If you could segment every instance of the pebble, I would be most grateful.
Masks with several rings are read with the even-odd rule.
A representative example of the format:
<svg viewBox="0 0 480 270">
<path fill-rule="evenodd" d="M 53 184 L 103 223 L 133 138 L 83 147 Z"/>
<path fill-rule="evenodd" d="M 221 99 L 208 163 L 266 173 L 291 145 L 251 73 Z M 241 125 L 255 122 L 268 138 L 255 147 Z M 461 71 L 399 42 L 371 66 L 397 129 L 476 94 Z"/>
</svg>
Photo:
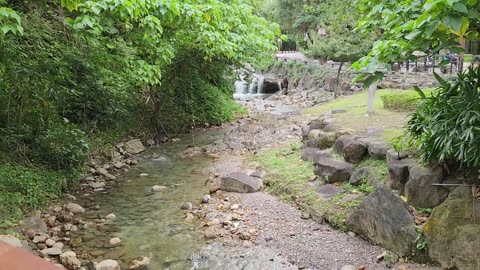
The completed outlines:
<svg viewBox="0 0 480 270">
<path fill-rule="evenodd" d="M 46 246 L 48 247 L 52 247 L 56 242 L 52 239 L 47 239 L 45 242 Z"/>
<path fill-rule="evenodd" d="M 43 257 L 50 256 L 57 256 L 61 254 L 62 253 L 61 249 L 55 248 L 48 248 L 46 249 L 45 249 L 41 251 L 40 251 Z"/>
<path fill-rule="evenodd" d="M 60 242 L 57 242 L 51 247 L 56 248 L 57 248 L 61 250 L 62 248 L 63 250 L 64 244 Z"/>
<path fill-rule="evenodd" d="M 194 219 L 194 215 L 190 213 L 187 213 L 186 216 L 185 221 L 190 222 L 192 222 Z"/>
<path fill-rule="evenodd" d="M 108 220 L 115 220 L 116 219 L 116 215 L 113 213 L 111 213 L 107 215 L 106 218 Z"/>
<path fill-rule="evenodd" d="M 209 195 L 204 195 L 202 198 L 202 203 L 209 203 L 209 202 L 211 198 L 211 196 Z"/>
<path fill-rule="evenodd" d="M 342 266 L 340 270 L 357 270 L 357 267 L 356 267 L 352 265 L 345 265 L 343 266 Z"/>
<path fill-rule="evenodd" d="M 237 204 L 235 204 L 231 206 L 230 209 L 233 210 L 238 210 L 239 209 L 239 205 Z"/>
<path fill-rule="evenodd" d="M 48 238 L 48 236 L 46 235 L 38 235 L 33 238 L 32 242 L 36 244 L 37 243 L 44 243 Z"/>
<path fill-rule="evenodd" d="M 121 269 L 117 261 L 113 260 L 105 260 L 103 261 L 102 261 L 96 265 L 95 266 L 95 270 L 119 270 Z"/>
<path fill-rule="evenodd" d="M 77 204 L 73 203 L 68 203 L 66 207 L 66 209 L 70 212 L 74 214 L 84 213 L 85 211 L 85 209 L 81 206 Z"/>
<path fill-rule="evenodd" d="M 138 176 L 143 177 L 149 176 L 150 175 L 146 173 L 142 173 Z"/>
<path fill-rule="evenodd" d="M 194 205 L 190 202 L 185 202 L 181 207 L 182 210 L 192 210 L 193 206 Z"/>
<path fill-rule="evenodd" d="M 169 188 L 165 186 L 155 185 L 151 187 L 151 191 L 154 192 L 162 192 L 168 189 Z"/>
<path fill-rule="evenodd" d="M 110 242 L 109 240 L 110 245 L 115 246 L 120 244 L 121 243 L 121 239 L 119 238 L 112 238 L 111 240 L 110 238 Z"/>
</svg>

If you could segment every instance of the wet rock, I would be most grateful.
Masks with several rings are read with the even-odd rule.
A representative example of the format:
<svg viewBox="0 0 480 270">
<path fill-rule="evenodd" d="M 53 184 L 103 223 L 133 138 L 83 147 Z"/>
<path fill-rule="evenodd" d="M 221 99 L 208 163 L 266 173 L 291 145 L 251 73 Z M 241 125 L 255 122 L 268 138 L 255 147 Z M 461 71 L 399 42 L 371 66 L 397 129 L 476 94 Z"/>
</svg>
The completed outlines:
<svg viewBox="0 0 480 270">
<path fill-rule="evenodd" d="M 168 190 L 168 187 L 165 186 L 155 185 L 151 187 L 151 191 L 154 192 L 162 192 Z"/>
<path fill-rule="evenodd" d="M 62 253 L 61 249 L 55 248 L 46 248 L 48 249 L 44 249 L 40 251 L 40 252 L 43 257 L 50 256 L 57 256 L 61 254 Z"/>
<path fill-rule="evenodd" d="M 386 159 L 387 151 L 391 148 L 387 143 L 383 142 L 374 142 L 370 144 L 368 148 L 368 152 L 369 156 L 375 159 L 379 159 L 384 160 Z"/>
<path fill-rule="evenodd" d="M 121 269 L 118 262 L 114 260 L 105 260 L 95 265 L 95 270 L 121 270 Z"/>
<path fill-rule="evenodd" d="M 61 254 L 60 255 L 60 261 L 63 265 L 66 268 L 70 270 L 75 270 L 80 269 L 81 265 L 81 262 L 77 257 L 76 253 L 72 251 L 68 251 Z"/>
<path fill-rule="evenodd" d="M 341 187 L 330 184 L 325 184 L 327 185 L 320 186 L 316 191 L 319 197 L 323 200 L 328 200 L 332 199 L 336 195 L 342 192 L 343 192 L 343 188 Z"/>
<path fill-rule="evenodd" d="M 209 202 L 211 198 L 211 196 L 209 195 L 204 195 L 202 198 L 201 202 L 204 203 L 209 203 Z"/>
<path fill-rule="evenodd" d="M 391 190 L 384 187 L 379 187 L 376 191 L 366 197 L 362 202 L 347 219 L 347 226 L 354 232 L 361 236 L 395 252 L 401 256 L 406 256 L 411 254 L 414 249 L 417 236 L 414 219 L 408 210 L 408 206 L 404 203 L 400 197 L 394 194 Z"/>
<path fill-rule="evenodd" d="M 119 245 L 121 243 L 121 239 L 119 238 L 113 238 L 109 240 L 110 245 L 115 246 Z"/>
<path fill-rule="evenodd" d="M 33 211 L 30 215 L 30 216 L 22 220 L 19 225 L 22 230 L 25 231 L 29 230 L 34 232 L 35 234 L 46 233 L 48 230 L 46 223 L 42 220 L 40 211 Z"/>
<path fill-rule="evenodd" d="M 142 142 L 138 139 L 134 139 L 125 143 L 124 149 L 129 153 L 133 154 L 137 154 L 142 152 L 146 150 L 146 149 Z"/>
<path fill-rule="evenodd" d="M 404 194 L 404 189 L 407 182 L 409 178 L 409 167 L 410 167 L 416 164 L 416 160 L 409 158 L 401 160 L 392 160 L 388 162 L 389 178 L 386 185 L 392 189 L 400 191 L 401 194 Z"/>
<path fill-rule="evenodd" d="M 348 181 L 353 171 L 354 166 L 350 164 L 343 161 L 337 160 L 330 158 L 326 158 L 317 161 L 314 171 L 316 175 L 320 176 L 329 182 L 344 182 Z"/>
<path fill-rule="evenodd" d="M 343 153 L 344 147 L 354 141 L 354 137 L 350 135 L 341 135 L 341 136 L 337 138 L 337 141 L 336 139 L 333 149 L 334 147 L 335 152 L 341 155 L 343 155 Z"/>
<path fill-rule="evenodd" d="M 407 202 L 415 207 L 422 208 L 432 208 L 438 205 L 445 200 L 448 195 L 448 190 L 439 186 L 431 186 L 435 183 L 441 183 L 444 177 L 443 173 L 443 169 L 441 166 L 427 167 L 423 167 L 418 165 L 410 167 L 409 172 L 409 179 L 405 186 L 405 197 L 407 198 Z"/>
<path fill-rule="evenodd" d="M 66 207 L 66 209 L 70 212 L 74 214 L 78 214 L 86 212 L 85 211 L 85 209 L 81 206 L 77 204 L 73 203 L 68 203 Z"/>
<path fill-rule="evenodd" d="M 96 173 L 105 177 L 105 179 L 110 180 L 116 180 L 116 177 L 108 172 L 105 168 L 98 168 L 96 171 Z"/>
<path fill-rule="evenodd" d="M 352 141 L 343 148 L 343 155 L 345 159 L 345 161 L 352 163 L 357 163 L 361 162 L 366 155 L 367 153 L 367 148 L 365 144 L 359 141 Z"/>
<path fill-rule="evenodd" d="M 132 260 L 132 265 L 127 269 L 134 270 L 147 270 L 151 260 L 150 259 L 150 258 L 143 256 L 145 257 L 142 257 Z"/>
<path fill-rule="evenodd" d="M 365 182 L 366 183 L 372 186 L 374 186 L 378 185 L 381 181 L 381 180 L 378 175 L 376 175 L 372 168 L 369 166 L 355 170 L 349 179 L 349 183 L 353 185 L 357 186 Z"/>
<path fill-rule="evenodd" d="M 227 175 L 221 178 L 220 183 L 221 189 L 225 191 L 233 192 L 246 193 L 257 192 L 262 188 L 263 184 L 262 180 L 258 178 L 252 177 L 244 173 L 239 172 L 235 172 Z"/>
<path fill-rule="evenodd" d="M 480 226 L 478 222 L 480 219 L 480 201 L 473 199 L 471 187 L 460 186 L 455 189 L 444 202 L 435 208 L 424 226 L 424 230 L 427 240 L 429 257 L 441 264 L 443 268 L 450 268 L 471 270 L 480 269 L 480 242 L 478 237 L 480 234 Z"/>
<path fill-rule="evenodd" d="M 20 240 L 17 238 L 11 235 L 0 235 L 0 241 L 12 246 L 19 248 L 21 248 L 23 246 Z"/>
<path fill-rule="evenodd" d="M 116 219 L 116 215 L 113 213 L 111 213 L 107 215 L 106 218 L 108 220 L 115 220 Z"/>
<path fill-rule="evenodd" d="M 182 204 L 181 209 L 184 210 L 192 210 L 193 206 L 194 205 L 190 202 L 184 202 L 186 203 Z"/>
</svg>

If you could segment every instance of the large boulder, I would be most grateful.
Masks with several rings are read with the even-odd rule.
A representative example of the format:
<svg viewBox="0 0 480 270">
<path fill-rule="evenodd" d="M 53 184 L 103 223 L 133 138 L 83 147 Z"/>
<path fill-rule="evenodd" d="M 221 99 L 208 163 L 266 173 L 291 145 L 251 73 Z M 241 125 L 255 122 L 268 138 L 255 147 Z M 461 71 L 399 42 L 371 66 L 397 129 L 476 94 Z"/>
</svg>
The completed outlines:
<svg viewBox="0 0 480 270">
<path fill-rule="evenodd" d="M 443 173 L 443 169 L 441 166 L 425 167 L 418 165 L 409 168 L 409 179 L 405 186 L 405 197 L 407 198 L 407 202 L 417 208 L 432 208 L 438 205 L 445 200 L 448 195 L 448 190 L 440 186 L 432 186 L 432 184 L 441 183 L 444 177 Z"/>
<path fill-rule="evenodd" d="M 40 211 L 33 211 L 30 215 L 30 216 L 24 219 L 19 223 L 20 227 L 24 232 L 27 231 L 32 231 L 32 233 L 37 234 L 43 234 L 47 232 L 48 230 L 46 223 L 42 220 Z"/>
<path fill-rule="evenodd" d="M 354 171 L 349 180 L 349 183 L 355 186 L 357 186 L 363 183 L 367 183 L 368 185 L 375 186 L 379 185 L 381 183 L 381 179 L 380 178 L 369 165 L 358 169 Z"/>
<path fill-rule="evenodd" d="M 384 160 L 386 159 L 387 151 L 391 148 L 387 143 L 383 142 L 372 142 L 368 147 L 368 152 L 369 156 L 375 159 L 380 159 Z"/>
<path fill-rule="evenodd" d="M 376 191 L 366 197 L 358 207 L 347 219 L 347 225 L 349 229 L 361 236 L 382 246 L 393 251 L 401 256 L 407 256 L 411 254 L 414 249 L 417 236 L 415 228 L 414 217 L 408 212 L 408 206 L 402 200 L 402 199 L 386 187 L 379 187 Z"/>
<path fill-rule="evenodd" d="M 332 184 L 325 184 L 327 185 L 323 185 L 317 188 L 316 192 L 320 199 L 325 200 L 329 200 L 336 196 L 338 194 L 342 192 L 343 192 L 343 188 Z"/>
<path fill-rule="evenodd" d="M 336 140 L 337 136 L 338 135 L 334 132 L 323 132 L 323 131 L 318 134 L 318 148 L 323 150 L 329 148 L 333 146 Z"/>
<path fill-rule="evenodd" d="M 424 226 L 424 231 L 426 236 L 430 258 L 438 262 L 443 268 L 452 268 L 469 270 L 480 269 L 480 231 L 480 226 L 478 222 L 480 219 L 480 201 L 472 199 L 472 192 L 470 187 L 459 186 L 455 189 L 444 202 L 435 208 Z"/>
<path fill-rule="evenodd" d="M 341 155 L 343 155 L 343 150 L 345 146 L 354 141 L 354 137 L 350 135 L 340 135 L 342 136 L 338 137 L 334 145 L 334 148 L 335 152 Z"/>
<path fill-rule="evenodd" d="M 332 158 L 333 156 L 330 149 L 320 150 L 317 148 L 304 148 L 302 152 L 302 160 L 311 162 L 316 161 L 322 158 Z"/>
<path fill-rule="evenodd" d="M 417 162 L 415 159 L 407 158 L 400 160 L 396 159 L 392 159 L 386 163 L 388 163 L 389 179 L 388 178 L 387 186 L 394 190 L 398 190 L 402 194 L 404 194 L 404 189 L 407 182 L 409 178 L 409 168 L 417 164 Z"/>
<path fill-rule="evenodd" d="M 354 167 L 352 164 L 343 161 L 330 158 L 325 158 L 323 159 L 317 160 L 317 162 L 314 170 L 315 174 L 330 182 L 344 182 L 348 181 L 353 171 Z"/>
<path fill-rule="evenodd" d="M 263 184 L 262 180 L 258 178 L 250 176 L 244 173 L 238 172 L 233 172 L 221 178 L 220 183 L 220 189 L 231 192 L 248 193 L 257 192 L 262 188 Z"/>
<path fill-rule="evenodd" d="M 352 163 L 357 163 L 361 162 L 366 155 L 367 153 L 367 148 L 365 144 L 361 142 L 357 141 L 354 140 L 348 144 L 343 148 L 343 155 L 346 161 Z"/>
<path fill-rule="evenodd" d="M 146 149 L 142 142 L 138 139 L 134 139 L 125 143 L 124 148 L 126 152 L 133 154 L 137 154 L 142 152 L 146 150 Z"/>
</svg>

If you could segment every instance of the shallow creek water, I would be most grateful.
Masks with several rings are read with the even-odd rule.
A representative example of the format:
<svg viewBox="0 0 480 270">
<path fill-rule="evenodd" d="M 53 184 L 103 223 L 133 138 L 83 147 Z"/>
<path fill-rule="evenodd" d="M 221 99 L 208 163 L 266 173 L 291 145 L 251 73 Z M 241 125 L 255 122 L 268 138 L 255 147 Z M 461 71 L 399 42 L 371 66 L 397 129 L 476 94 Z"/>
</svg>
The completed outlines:
<svg viewBox="0 0 480 270">
<path fill-rule="evenodd" d="M 205 245 L 203 232 L 192 224 L 185 221 L 185 214 L 179 208 L 185 202 L 198 203 L 201 197 L 209 192 L 205 186 L 211 159 L 205 156 L 183 159 L 178 156 L 192 141 L 191 136 L 184 136 L 179 142 L 164 144 L 151 150 L 139 157 L 139 164 L 120 176 L 116 180 L 119 185 L 110 189 L 108 193 L 96 195 L 94 200 L 82 199 L 87 209 L 83 218 L 87 221 L 93 221 L 114 213 L 116 218 L 113 224 L 102 226 L 92 226 L 88 229 L 79 231 L 73 236 L 74 250 L 97 262 L 103 259 L 115 259 L 121 261 L 125 267 L 134 258 L 141 256 L 146 256 L 152 259 L 149 269 L 188 269 L 192 266 L 189 260 L 191 255 Z M 211 131 L 195 137 L 196 144 L 208 144 L 221 137 L 223 133 L 219 131 Z M 168 190 L 164 192 L 152 193 L 149 189 L 154 185 L 168 186 Z M 121 247 L 109 247 L 109 238 L 117 237 L 121 239 Z M 144 172 L 149 176 L 139 176 Z"/>
</svg>

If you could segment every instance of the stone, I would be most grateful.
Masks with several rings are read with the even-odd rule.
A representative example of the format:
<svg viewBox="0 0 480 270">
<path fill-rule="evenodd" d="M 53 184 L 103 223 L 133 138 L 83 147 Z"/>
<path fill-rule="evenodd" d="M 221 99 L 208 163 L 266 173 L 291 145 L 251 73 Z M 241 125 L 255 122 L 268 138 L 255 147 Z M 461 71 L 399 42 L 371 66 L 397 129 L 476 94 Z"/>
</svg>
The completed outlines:
<svg viewBox="0 0 480 270">
<path fill-rule="evenodd" d="M 66 207 L 66 209 L 70 212 L 74 214 L 78 214 L 86 212 L 85 211 L 85 209 L 81 206 L 79 204 L 73 203 L 68 203 Z"/>
<path fill-rule="evenodd" d="M 318 148 L 321 150 L 326 149 L 332 147 L 335 143 L 337 138 L 337 134 L 334 132 L 325 132 L 321 131 L 318 136 Z"/>
<path fill-rule="evenodd" d="M 226 191 L 231 192 L 248 193 L 257 192 L 262 188 L 263 184 L 262 180 L 258 178 L 252 177 L 244 173 L 238 172 L 234 172 L 225 176 L 220 179 L 220 189 Z"/>
<path fill-rule="evenodd" d="M 393 149 L 389 149 L 388 151 L 387 149 L 386 156 L 387 162 L 389 163 L 393 161 L 403 160 L 404 159 L 409 157 L 410 153 L 408 152 L 399 152 Z"/>
<path fill-rule="evenodd" d="M 116 162 L 112 165 L 117 169 L 121 169 L 127 166 L 125 163 L 121 162 Z"/>
<path fill-rule="evenodd" d="M 186 203 L 182 204 L 181 209 L 184 210 L 192 210 L 193 208 L 193 204 L 189 202 L 184 202 Z"/>
<path fill-rule="evenodd" d="M 342 155 L 343 155 L 343 150 L 345 146 L 354 141 L 354 137 L 350 135 L 341 135 L 341 136 L 337 138 L 333 147 L 336 153 Z"/>
<path fill-rule="evenodd" d="M 137 154 L 142 152 L 146 150 L 145 146 L 142 143 L 139 139 L 134 139 L 125 143 L 124 150 L 131 154 Z"/>
<path fill-rule="evenodd" d="M 318 160 L 322 158 L 331 158 L 333 157 L 331 149 L 320 150 L 317 148 L 304 148 L 302 152 L 302 160 L 307 161 L 313 162 Z"/>
<path fill-rule="evenodd" d="M 115 220 L 116 219 L 116 215 L 113 213 L 111 213 L 107 215 L 106 218 L 108 220 Z"/>
<path fill-rule="evenodd" d="M 88 183 L 89 186 L 94 189 L 104 188 L 105 187 L 105 183 L 103 182 L 92 182 Z"/>
<path fill-rule="evenodd" d="M 256 169 L 252 174 L 249 175 L 252 177 L 253 177 L 257 178 L 262 179 L 266 176 L 266 172 L 265 171 L 260 169 Z"/>
<path fill-rule="evenodd" d="M 108 259 L 110 260 L 105 260 L 95 265 L 95 270 L 121 270 L 121 269 L 118 262 L 114 260 L 112 260 Z"/>
<path fill-rule="evenodd" d="M 55 240 L 51 239 L 47 239 L 45 242 L 46 246 L 49 247 L 54 247 L 52 246 L 56 243 Z"/>
<path fill-rule="evenodd" d="M 205 238 L 208 239 L 215 239 L 217 236 L 217 232 L 215 227 L 208 227 L 204 232 Z"/>
<path fill-rule="evenodd" d="M 5 243 L 11 246 L 19 248 L 22 248 L 22 242 L 17 238 L 11 235 L 0 235 L 0 241 Z"/>
<path fill-rule="evenodd" d="M 369 156 L 375 159 L 385 160 L 387 155 L 387 151 L 391 148 L 387 143 L 383 142 L 372 142 L 368 147 L 368 152 Z"/>
<path fill-rule="evenodd" d="M 147 270 L 151 260 L 150 258 L 144 256 L 133 260 L 132 261 L 132 265 L 127 269 L 134 270 Z"/>
<path fill-rule="evenodd" d="M 64 195 L 64 198 L 69 201 L 75 201 L 77 200 L 75 196 L 72 195 L 67 193 L 67 194 Z"/>
<path fill-rule="evenodd" d="M 229 208 L 232 210 L 237 210 L 241 207 L 237 204 L 234 204 Z"/>
<path fill-rule="evenodd" d="M 56 248 L 61 250 L 62 248 L 63 250 L 64 244 L 60 242 L 57 242 L 51 247 Z"/>
<path fill-rule="evenodd" d="M 363 183 L 366 183 L 371 186 L 375 186 L 382 182 L 379 176 L 374 173 L 373 169 L 369 166 L 366 167 L 363 167 L 354 171 L 349 180 L 349 183 L 355 186 L 357 186 Z"/>
<path fill-rule="evenodd" d="M 332 199 L 336 195 L 342 192 L 343 192 L 343 188 L 332 184 L 327 184 L 319 187 L 316 191 L 320 199 L 324 200 L 328 200 Z"/>
<path fill-rule="evenodd" d="M 431 208 L 435 207 L 444 201 L 448 195 L 448 190 L 440 186 L 431 186 L 435 183 L 440 183 L 444 180 L 443 168 L 440 166 L 434 166 L 424 167 L 417 165 L 409 168 L 409 179 L 405 186 L 405 197 L 407 198 L 407 202 L 417 208 Z"/>
<path fill-rule="evenodd" d="M 429 257 L 440 264 L 444 268 L 450 268 L 471 270 L 480 269 L 480 242 L 478 236 L 480 233 L 480 226 L 477 221 L 480 220 L 480 201 L 473 199 L 471 187 L 459 186 L 451 193 L 445 201 L 438 206 L 434 208 L 430 217 L 424 225 L 424 231 L 427 241 Z"/>
<path fill-rule="evenodd" d="M 318 160 L 315 166 L 315 170 L 314 171 L 316 175 L 320 176 L 329 182 L 344 182 L 348 181 L 353 171 L 354 165 L 338 160 L 330 158 L 326 158 L 324 159 Z"/>
<path fill-rule="evenodd" d="M 38 235 L 33 238 L 32 242 L 36 244 L 39 243 L 44 243 L 48 238 L 48 236 L 44 234 L 40 234 L 42 235 Z"/>
<path fill-rule="evenodd" d="M 30 216 L 24 219 L 20 222 L 20 228 L 24 231 L 30 230 L 31 231 L 35 233 L 33 234 L 42 234 L 47 232 L 48 230 L 47 224 L 42 220 L 40 211 L 33 211 L 30 215 Z"/>
<path fill-rule="evenodd" d="M 116 180 L 116 177 L 108 172 L 105 168 L 98 168 L 97 170 L 96 168 L 96 173 L 105 177 L 105 179 L 110 180 Z"/>
<path fill-rule="evenodd" d="M 57 256 L 61 254 L 62 253 L 61 249 L 55 248 L 51 247 L 53 248 L 49 248 L 41 250 L 40 252 L 43 257 L 50 256 Z"/>
<path fill-rule="evenodd" d="M 193 222 L 195 218 L 193 214 L 189 213 L 187 213 L 186 216 L 185 221 L 188 222 Z"/>
<path fill-rule="evenodd" d="M 75 270 L 80 269 L 81 265 L 81 262 L 77 257 L 74 251 L 68 251 L 63 253 L 59 255 L 60 261 L 65 267 L 66 268 L 70 270 Z"/>
<path fill-rule="evenodd" d="M 384 130 L 383 128 L 379 127 L 371 126 L 369 126 L 365 128 L 365 134 L 371 136 L 380 136 Z"/>
<path fill-rule="evenodd" d="M 52 227 L 55 225 L 56 220 L 56 216 L 52 216 L 48 218 L 47 221 L 49 226 Z"/>
<path fill-rule="evenodd" d="M 399 196 L 389 189 L 385 187 L 378 187 L 377 190 L 366 197 L 347 219 L 347 225 L 349 229 L 362 237 L 393 251 L 402 257 L 410 255 L 414 251 L 417 235 L 414 218 L 408 210 L 408 207 Z"/>
<path fill-rule="evenodd" d="M 387 182 L 387 186 L 392 189 L 400 191 L 401 194 L 404 194 L 404 189 L 407 182 L 409 178 L 409 167 L 413 166 L 417 163 L 415 159 L 407 158 L 408 159 L 396 160 L 391 160 L 388 164 L 389 178 Z"/>
<path fill-rule="evenodd" d="M 367 154 L 367 148 L 365 144 L 359 141 L 354 140 L 348 144 L 343 148 L 343 155 L 345 159 L 345 161 L 352 163 L 360 163 Z"/>
<path fill-rule="evenodd" d="M 168 187 L 165 186 L 155 185 L 151 187 L 151 191 L 154 192 L 162 192 L 168 190 Z"/>
<path fill-rule="evenodd" d="M 201 202 L 204 203 L 209 203 L 209 202 L 211 198 L 211 196 L 209 195 L 204 195 L 202 198 Z"/>
<path fill-rule="evenodd" d="M 109 240 L 110 245 L 115 246 L 119 245 L 121 243 L 121 239 L 119 238 L 113 238 Z"/>
</svg>

